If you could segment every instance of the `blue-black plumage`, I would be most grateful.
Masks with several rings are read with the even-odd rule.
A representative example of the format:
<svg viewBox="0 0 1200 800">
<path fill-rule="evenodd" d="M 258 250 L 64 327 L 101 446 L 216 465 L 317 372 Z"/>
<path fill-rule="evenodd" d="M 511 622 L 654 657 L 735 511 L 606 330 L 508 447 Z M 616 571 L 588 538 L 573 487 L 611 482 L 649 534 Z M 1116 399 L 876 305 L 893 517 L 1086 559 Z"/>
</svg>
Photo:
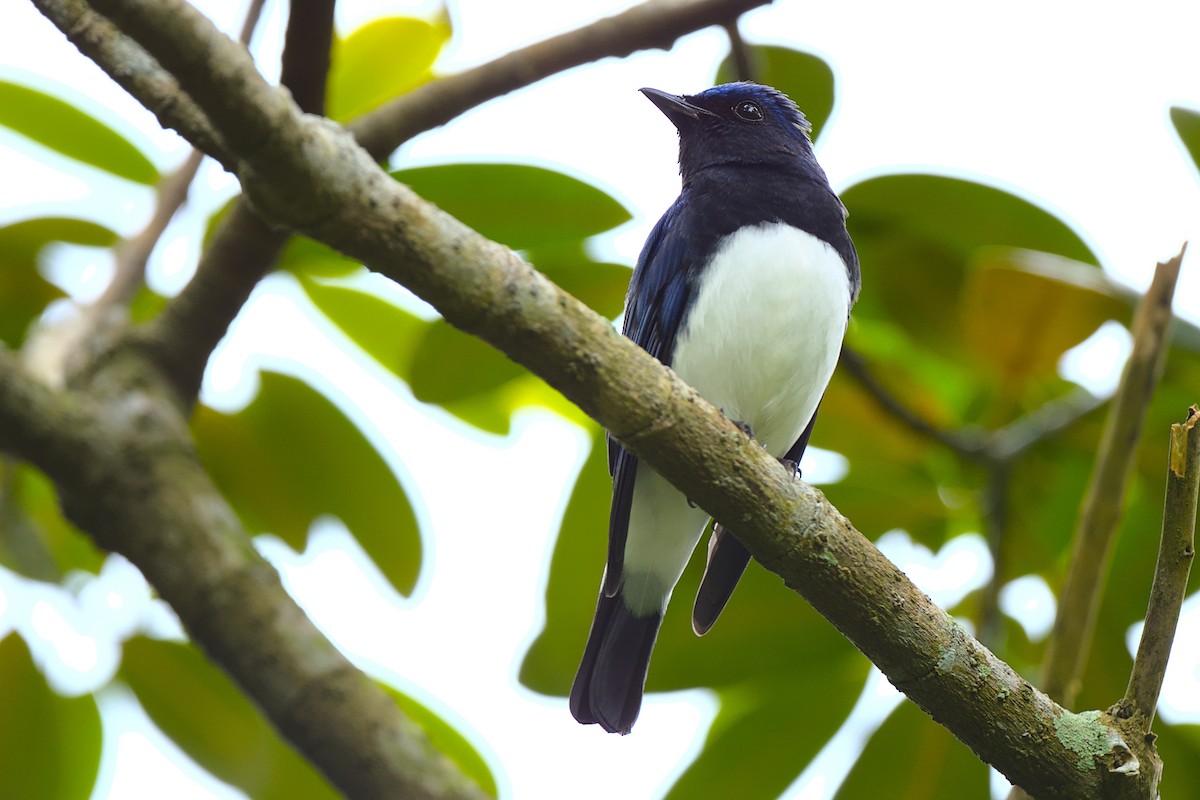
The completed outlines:
<svg viewBox="0 0 1200 800">
<path fill-rule="evenodd" d="M 682 192 L 651 232 L 634 271 L 627 298 L 623 333 L 665 364 L 732 419 L 746 425 L 771 454 L 798 464 L 810 436 L 816 411 L 833 370 L 860 281 L 857 255 L 845 227 L 846 212 L 812 153 L 808 123 L 790 99 L 771 87 L 746 82 L 721 85 L 692 96 L 678 96 L 652 89 L 641 90 L 678 128 Z M 570 698 L 570 710 L 580 723 L 597 723 L 610 732 L 628 733 L 637 717 L 653 645 L 670 595 L 708 522 L 708 515 L 610 438 L 609 463 L 614 485 L 610 519 L 608 559 L 594 621 Z M 708 563 L 693 610 L 693 629 L 705 633 L 725 605 L 750 558 L 744 547 L 718 524 L 709 547 Z"/>
</svg>

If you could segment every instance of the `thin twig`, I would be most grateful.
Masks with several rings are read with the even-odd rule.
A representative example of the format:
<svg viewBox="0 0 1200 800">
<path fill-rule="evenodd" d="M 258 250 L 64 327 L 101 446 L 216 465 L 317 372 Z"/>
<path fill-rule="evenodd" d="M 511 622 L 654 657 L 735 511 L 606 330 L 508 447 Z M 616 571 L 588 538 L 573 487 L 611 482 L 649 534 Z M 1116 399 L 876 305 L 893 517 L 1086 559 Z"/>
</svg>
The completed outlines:
<svg viewBox="0 0 1200 800">
<path fill-rule="evenodd" d="M 97 352 L 102 352 L 125 327 L 128 317 L 128 307 L 144 284 L 148 261 L 171 221 L 186 201 L 190 187 L 204 158 L 202 150 L 193 148 L 180 167 L 160 180 L 156 192 L 155 204 L 150 220 L 135 236 L 123 240 L 115 247 L 113 276 L 103 293 L 93 302 L 79 309 L 77 313 L 49 325 L 41 325 L 32 331 L 22 352 L 23 360 L 51 385 L 62 386 L 73 371 L 84 364 Z M 111 30 L 102 37 L 110 51 L 131 57 L 150 58 L 135 44 L 123 39 L 119 32 Z M 240 31 L 242 45 L 248 42 L 261 17 L 264 0 L 253 0 Z M 104 31 L 111 23 L 90 13 L 83 16 L 88 30 Z M 126 81 L 141 86 L 146 82 L 127 74 Z"/>
<path fill-rule="evenodd" d="M 949 431 L 929 421 L 906 406 L 875 378 L 862 355 L 847 345 L 843 345 L 838 365 L 855 379 L 877 402 L 887 412 L 897 420 L 915 432 L 940 443 L 959 455 L 971 461 L 988 460 L 988 435 L 969 431 L 965 432 Z"/>
<path fill-rule="evenodd" d="M 681 36 L 714 25 L 721 25 L 755 7 L 767 4 L 771 0 L 650 0 L 618 14 L 512 52 L 477 67 L 431 81 L 354 121 L 349 127 L 362 146 L 377 160 L 384 159 L 411 137 L 444 124 L 477 105 L 571 68 L 607 57 L 623 57 L 645 49 L 669 49 Z"/>
<path fill-rule="evenodd" d="M 249 48 L 255 30 L 261 17 L 262 12 L 265 5 L 265 0 L 250 0 L 250 2 L 239 33 L 238 41 L 244 46 Z"/>
<path fill-rule="evenodd" d="M 333 41 L 335 0 L 291 0 L 283 54 L 280 83 L 291 91 L 294 101 L 304 112 L 320 115 L 325 114 L 326 90 Z"/>
<path fill-rule="evenodd" d="M 231 163 L 225 144 L 209 122 L 206 116 L 179 85 L 178 81 L 139 45 L 104 17 L 92 10 L 84 0 L 33 0 L 39 11 L 63 31 L 81 52 L 98 63 L 111 65 L 108 74 L 123 88 L 155 114 L 161 124 L 180 133 L 198 148 L 225 164 Z"/>
<path fill-rule="evenodd" d="M 1200 488 L 1200 408 L 1192 405 L 1185 422 L 1172 424 L 1163 524 L 1155 573 L 1144 625 L 1128 687 L 1118 715 L 1128 717 L 1137 714 L 1144 718 L 1144 730 L 1149 733 L 1175 635 L 1195 553 L 1194 537 L 1196 528 L 1198 492 Z"/>
<path fill-rule="evenodd" d="M 109 308 L 127 305 L 144 282 L 146 266 L 150 256 L 174 216 L 186 201 L 190 186 L 204 158 L 204 152 L 193 148 L 183 163 L 173 172 L 163 178 L 159 183 L 154 211 L 149 222 L 137 235 L 120 243 L 115 252 L 114 276 L 105 291 L 93 305 L 94 313 L 103 316 Z M 260 20 L 265 0 L 251 0 L 240 31 L 239 41 L 247 47 Z"/>
<path fill-rule="evenodd" d="M 160 315 L 135 336 L 177 388 L 180 399 L 188 406 L 197 395 L 207 359 L 261 278 L 275 262 L 290 233 L 268 227 L 241 197 L 237 199 L 199 260 L 194 277 Z M 334 24 L 334 0 L 294 0 L 289 13 L 281 66 L 281 81 L 305 113 L 323 114 Z"/>
<path fill-rule="evenodd" d="M 724 22 L 732 15 L 766 0 L 706 0 L 680 3 L 675 0 L 652 0 L 627 11 L 505 55 L 473 69 L 433 81 L 352 122 L 348 128 L 373 158 L 382 159 L 415 134 L 445 123 L 478 104 L 536 82 L 555 73 L 600 58 L 621 55 L 651 47 L 668 47 L 678 38 L 697 29 Z M 287 230 L 270 228 L 253 214 L 243 200 L 237 201 L 227 223 L 217 230 L 208 250 L 202 256 L 194 278 L 142 335 L 154 357 L 176 380 L 180 395 L 188 404 L 194 400 L 207 359 L 258 281 L 268 272 L 291 234 Z M 292 73 L 286 65 L 295 38 L 290 32 L 297 7 L 289 21 L 284 76 Z M 308 92 L 293 85 L 293 96 L 304 97 Z"/>
<path fill-rule="evenodd" d="M 145 270 L 150 256 L 175 214 L 186 200 L 190 186 L 204 157 L 204 152 L 193 149 L 181 166 L 163 179 L 159 185 L 155 207 L 150 221 L 137 235 L 124 241 L 116 248 L 114 276 L 104 292 L 93 305 L 97 313 L 102 313 L 109 308 L 127 305 L 144 282 Z"/>
<path fill-rule="evenodd" d="M 1133 328 L 1134 345 L 1109 412 L 1091 479 L 1083 505 L 1053 629 L 1045 654 L 1043 690 L 1067 707 L 1072 706 L 1091 646 L 1113 543 L 1124 503 L 1124 493 L 1133 467 L 1145 413 L 1164 366 L 1175 285 L 1187 244 L 1176 257 L 1158 265 L 1152 283 L 1136 311 Z"/>
<path fill-rule="evenodd" d="M 723 25 L 730 40 L 730 48 L 736 79 L 740 81 L 756 81 L 757 71 L 752 51 L 741 35 L 736 18 Z"/>
<path fill-rule="evenodd" d="M 1009 463 L 1014 461 L 1034 446 L 1072 425 L 1107 403 L 1110 398 L 1094 395 L 1084 387 L 1077 387 L 1066 394 L 1048 401 L 1024 416 L 992 433 L 990 450 L 991 456 L 998 461 Z"/>
<path fill-rule="evenodd" d="M 986 484 L 982 494 L 982 515 L 985 538 L 992 561 L 992 575 L 981 594 L 978 615 L 978 639 L 993 651 L 1000 651 L 1004 629 L 999 606 L 1000 590 L 1008 573 L 1008 554 L 1006 548 L 1009 513 L 1008 497 L 1011 484 L 1012 468 L 1011 462 L 996 461 L 988 464 Z"/>
</svg>

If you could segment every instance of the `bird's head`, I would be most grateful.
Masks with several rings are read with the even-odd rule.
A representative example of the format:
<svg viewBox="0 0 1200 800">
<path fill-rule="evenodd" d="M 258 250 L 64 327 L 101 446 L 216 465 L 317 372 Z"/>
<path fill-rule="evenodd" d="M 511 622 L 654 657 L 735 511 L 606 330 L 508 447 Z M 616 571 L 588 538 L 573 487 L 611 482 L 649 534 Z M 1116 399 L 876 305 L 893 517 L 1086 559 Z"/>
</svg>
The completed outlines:
<svg viewBox="0 0 1200 800">
<path fill-rule="evenodd" d="M 738 82 L 719 85 L 694 95 L 675 95 L 649 88 L 640 89 L 674 124 L 680 136 L 680 168 L 686 182 L 690 174 L 709 167 L 727 165 L 786 165 L 797 161 L 810 162 L 814 159 L 809 135 L 811 126 L 792 100 L 774 88 L 750 82 Z"/>
</svg>

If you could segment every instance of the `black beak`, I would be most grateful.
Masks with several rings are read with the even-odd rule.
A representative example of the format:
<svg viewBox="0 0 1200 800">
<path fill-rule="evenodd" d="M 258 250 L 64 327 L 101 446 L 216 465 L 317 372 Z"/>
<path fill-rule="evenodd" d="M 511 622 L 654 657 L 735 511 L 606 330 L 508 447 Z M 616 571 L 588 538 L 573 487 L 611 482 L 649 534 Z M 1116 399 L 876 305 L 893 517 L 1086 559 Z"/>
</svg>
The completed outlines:
<svg viewBox="0 0 1200 800">
<path fill-rule="evenodd" d="M 639 90 L 666 115 L 671 121 L 678 128 L 703 116 L 713 116 L 712 112 L 689 102 L 682 96 L 675 95 L 651 88 L 643 88 Z"/>
</svg>

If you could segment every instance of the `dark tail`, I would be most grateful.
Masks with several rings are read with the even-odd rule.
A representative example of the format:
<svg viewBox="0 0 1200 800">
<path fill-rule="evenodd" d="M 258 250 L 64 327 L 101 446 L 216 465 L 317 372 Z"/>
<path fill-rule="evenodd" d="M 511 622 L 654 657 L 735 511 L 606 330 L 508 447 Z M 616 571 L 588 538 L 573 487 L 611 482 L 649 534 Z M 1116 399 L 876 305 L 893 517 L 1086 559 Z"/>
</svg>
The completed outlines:
<svg viewBox="0 0 1200 800">
<path fill-rule="evenodd" d="M 601 592 L 585 651 L 570 694 L 570 710 L 577 721 L 583 724 L 599 723 L 607 732 L 629 733 L 639 713 L 650 657 L 662 619 L 661 611 L 645 618 L 636 616 L 625 604 L 621 596 L 607 597 Z"/>
<path fill-rule="evenodd" d="M 708 562 L 699 587 L 693 610 L 692 625 L 696 635 L 704 635 L 712 626 L 730 598 L 750 560 L 751 556 L 744 546 L 720 524 L 716 522 L 709 547 Z"/>
</svg>

